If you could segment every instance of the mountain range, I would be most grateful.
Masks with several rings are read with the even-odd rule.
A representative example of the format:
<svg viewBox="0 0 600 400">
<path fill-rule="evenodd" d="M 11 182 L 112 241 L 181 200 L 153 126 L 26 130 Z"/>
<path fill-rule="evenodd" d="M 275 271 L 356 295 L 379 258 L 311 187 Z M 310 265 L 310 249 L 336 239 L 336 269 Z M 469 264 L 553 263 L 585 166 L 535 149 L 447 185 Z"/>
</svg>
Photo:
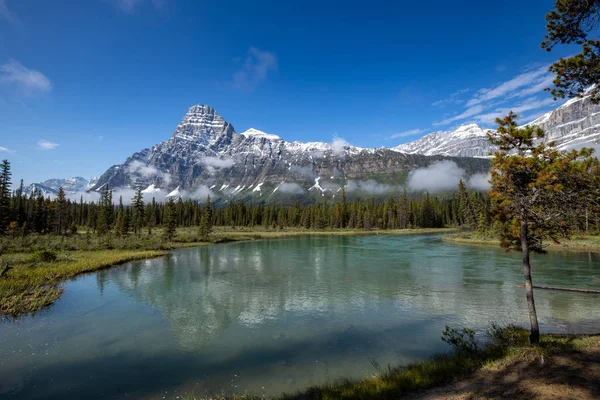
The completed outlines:
<svg viewBox="0 0 600 400">
<path fill-rule="evenodd" d="M 362 148 L 350 145 L 339 139 L 331 143 L 317 142 L 288 142 L 276 135 L 263 132 L 252 128 L 240 133 L 211 107 L 206 105 L 195 105 L 188 110 L 168 140 L 133 154 L 121 164 L 112 166 L 102 175 L 89 181 L 79 177 L 64 180 L 52 179 L 30 186 L 27 191 L 39 190 L 48 195 L 55 195 L 60 185 L 69 195 L 84 191 L 98 191 L 106 185 L 128 196 L 136 189 L 140 189 L 146 194 L 160 198 L 185 196 L 200 198 L 208 196 L 225 201 L 233 199 L 270 202 L 311 201 L 325 196 L 334 197 L 344 188 L 349 196 L 357 195 L 386 196 L 396 194 L 406 188 L 413 191 L 428 190 L 432 191 L 451 190 L 462 177 L 476 189 L 486 189 L 490 154 L 496 150 L 487 140 L 487 133 L 492 131 L 473 124 L 463 125 L 454 130 L 433 132 L 415 141 L 390 148 Z M 564 149 L 597 145 L 600 141 L 600 106 L 592 104 L 589 97 L 571 99 L 553 110 L 529 123 L 540 126 L 547 132 L 546 140 L 556 141 L 558 147 Z"/>
</svg>

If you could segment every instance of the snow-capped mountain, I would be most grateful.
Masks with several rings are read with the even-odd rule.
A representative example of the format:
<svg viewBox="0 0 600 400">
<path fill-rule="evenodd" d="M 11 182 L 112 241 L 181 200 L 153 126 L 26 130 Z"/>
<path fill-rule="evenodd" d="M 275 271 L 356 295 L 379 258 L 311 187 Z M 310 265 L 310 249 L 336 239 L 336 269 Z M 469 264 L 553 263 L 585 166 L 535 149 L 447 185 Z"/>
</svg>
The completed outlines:
<svg viewBox="0 0 600 400">
<path fill-rule="evenodd" d="M 546 134 L 545 141 L 555 141 L 559 149 L 579 148 L 584 146 L 595 147 L 600 143 L 600 105 L 592 104 L 590 96 L 569 100 L 557 108 L 525 125 L 536 125 L 542 128 Z M 436 155 L 442 155 L 460 157 L 487 157 L 497 149 L 487 141 L 486 133 L 492 130 L 482 128 L 475 124 L 462 125 L 454 131 L 443 131 L 431 133 L 415 141 L 397 146 L 392 149 L 394 150 L 411 154 Z"/>
<path fill-rule="evenodd" d="M 322 142 L 288 142 L 276 135 L 263 132 L 252 128 L 240 134 L 211 107 L 204 105 L 195 105 L 188 110 L 170 139 L 132 155 L 123 164 L 112 166 L 97 181 L 91 190 L 98 190 L 107 184 L 112 188 L 142 189 L 145 193 L 160 193 L 164 196 L 176 197 L 186 194 L 196 197 L 204 197 L 208 194 L 219 197 L 271 201 L 273 197 L 286 195 L 294 197 L 334 195 L 341 190 L 341 184 L 350 180 L 371 180 L 375 183 L 399 186 L 407 180 L 408 172 L 449 158 L 441 155 L 430 156 L 407 154 L 389 149 L 366 149 L 348 145 L 342 141 L 335 141 L 331 144 Z M 469 175 L 489 170 L 489 161 L 465 158 L 451 159 Z M 358 185 L 364 189 L 373 185 Z"/>
<path fill-rule="evenodd" d="M 72 178 L 61 179 L 57 178 L 49 179 L 40 183 L 33 183 L 24 188 L 24 193 L 29 195 L 35 191 L 42 193 L 45 196 L 56 196 L 61 186 L 66 194 L 72 194 L 89 190 L 91 182 L 81 177 L 70 177 Z"/>
<path fill-rule="evenodd" d="M 486 135 L 490 130 L 484 129 L 475 124 L 468 124 L 461 126 L 454 131 L 440 131 L 431 133 L 415 141 L 394 147 L 392 150 L 402 152 L 409 154 L 440 155 L 459 157 L 489 157 L 489 153 L 497 149 L 489 143 Z"/>
<path fill-rule="evenodd" d="M 600 104 L 592 104 L 590 96 L 579 98 L 575 98 L 568 101 L 556 109 L 529 123 L 540 127 L 546 132 L 546 141 L 555 141 L 558 148 L 563 149 L 570 149 L 584 147 L 596 147 L 600 142 Z"/>
</svg>

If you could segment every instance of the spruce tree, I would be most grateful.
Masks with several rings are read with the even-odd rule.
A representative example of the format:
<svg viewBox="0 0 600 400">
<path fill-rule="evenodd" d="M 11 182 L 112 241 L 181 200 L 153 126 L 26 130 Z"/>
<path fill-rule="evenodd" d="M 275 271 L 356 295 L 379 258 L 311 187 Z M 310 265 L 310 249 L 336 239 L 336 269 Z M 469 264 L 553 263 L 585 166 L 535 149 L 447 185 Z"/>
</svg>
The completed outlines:
<svg viewBox="0 0 600 400">
<path fill-rule="evenodd" d="M 561 237 L 568 237 L 573 229 L 574 216 L 581 215 L 590 204 L 592 199 L 598 199 L 600 183 L 600 166 L 597 158 L 592 157 L 593 150 L 584 148 L 580 150 L 562 151 L 557 150 L 552 142 L 547 144 L 543 142 L 544 132 L 537 126 L 518 127 L 515 114 L 511 113 L 503 119 L 496 119 L 499 126 L 496 134 L 487 134 L 491 143 L 498 146 L 499 151 L 495 153 L 492 163 L 490 196 L 494 199 L 494 217 L 501 225 L 501 242 L 503 247 L 518 249 L 522 254 L 522 261 L 525 279 L 525 287 L 531 326 L 530 343 L 535 346 L 539 341 L 539 328 L 533 293 L 530 258 L 530 252 L 545 252 L 544 240 L 549 239 L 558 242 Z"/>
<path fill-rule="evenodd" d="M 209 195 L 206 200 L 206 204 L 202 211 L 200 222 L 199 230 L 200 238 L 203 240 L 207 240 L 212 232 L 212 208 L 210 199 Z"/>
<path fill-rule="evenodd" d="M 597 33 L 600 22 L 600 0 L 556 0 L 554 9 L 546 15 L 547 24 L 546 28 L 547 32 L 545 39 L 540 45 L 549 52 L 557 45 L 571 45 L 575 44 L 581 46 L 581 52 L 572 56 L 561 58 L 550 66 L 550 71 L 557 73 L 553 82 L 554 86 L 551 91 L 555 98 L 573 97 L 582 95 L 588 87 L 592 102 L 596 104 L 600 102 L 600 47 L 600 41 L 588 37 L 590 32 Z"/>
<path fill-rule="evenodd" d="M 56 199 L 56 203 L 54 225 L 55 223 L 54 229 L 55 233 L 59 235 L 63 235 L 67 233 L 68 223 L 68 206 L 64 191 L 61 185 L 59 188 L 58 194 Z"/>
<path fill-rule="evenodd" d="M 145 204 L 143 199 L 143 195 L 140 189 L 137 189 L 136 193 L 132 200 L 132 209 L 133 229 L 135 234 L 139 237 L 141 236 L 141 231 L 144 225 L 145 221 Z"/>
<path fill-rule="evenodd" d="M 172 197 L 166 202 L 163 220 L 163 239 L 166 241 L 171 241 L 176 234 L 177 222 L 176 206 L 174 202 Z"/>
<path fill-rule="evenodd" d="M 5 159 L 0 166 L 0 234 L 3 234 L 6 230 L 11 219 L 10 213 L 11 209 L 10 205 L 11 201 L 10 197 L 11 195 L 10 191 L 11 181 L 11 170 L 9 161 Z"/>
</svg>

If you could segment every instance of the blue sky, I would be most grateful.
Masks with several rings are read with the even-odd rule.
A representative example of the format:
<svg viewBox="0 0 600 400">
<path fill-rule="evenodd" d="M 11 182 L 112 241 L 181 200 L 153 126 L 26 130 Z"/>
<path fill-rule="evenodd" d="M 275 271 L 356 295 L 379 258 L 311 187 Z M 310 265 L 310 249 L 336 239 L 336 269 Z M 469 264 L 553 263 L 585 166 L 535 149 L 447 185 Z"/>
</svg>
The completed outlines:
<svg viewBox="0 0 600 400">
<path fill-rule="evenodd" d="M 252 126 L 291 141 L 330 141 L 337 136 L 354 145 L 366 147 L 394 146 L 418 138 L 431 131 L 451 129 L 469 121 L 492 127 L 494 117 L 512 108 L 528 120 L 558 105 L 541 89 L 548 84 L 547 65 L 570 49 L 558 49 L 549 54 L 538 47 L 545 33 L 544 15 L 554 6 L 552 0 L 487 2 L 477 1 L 362 2 L 346 1 L 304 1 L 300 2 L 169 0 L 0 0 L 0 157 L 12 160 L 14 180 L 39 181 L 53 177 L 98 175 L 136 151 L 168 139 L 186 110 L 193 104 L 210 104 L 241 133 Z"/>
</svg>

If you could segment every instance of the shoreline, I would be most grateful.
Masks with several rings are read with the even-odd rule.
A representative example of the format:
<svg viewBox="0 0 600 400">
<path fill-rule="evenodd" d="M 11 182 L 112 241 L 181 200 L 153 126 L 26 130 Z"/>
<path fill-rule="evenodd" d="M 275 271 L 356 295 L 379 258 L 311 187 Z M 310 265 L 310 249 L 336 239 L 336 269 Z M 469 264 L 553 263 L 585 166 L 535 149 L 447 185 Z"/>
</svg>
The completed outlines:
<svg viewBox="0 0 600 400">
<path fill-rule="evenodd" d="M 563 239 L 560 244 L 552 243 L 545 243 L 549 246 L 545 249 L 550 252 L 591 252 L 600 253 L 600 236 L 594 236 L 589 235 L 585 236 L 575 236 L 571 239 Z M 442 236 L 442 241 L 462 245 L 480 246 L 501 248 L 499 239 L 490 237 L 477 237 L 475 234 L 462 232 L 464 233 L 456 233 Z"/>
<path fill-rule="evenodd" d="M 160 239 L 161 228 L 157 229 L 151 238 L 155 241 L 146 243 L 148 236 L 137 239 L 131 235 L 128 239 L 140 248 L 114 249 L 105 249 L 100 246 L 92 249 L 52 251 L 56 258 L 51 261 L 40 261 L 35 259 L 35 254 L 43 250 L 33 250 L 26 248 L 3 254 L 3 258 L 11 267 L 6 277 L 0 277 L 0 317 L 17 318 L 23 315 L 33 315 L 40 310 L 55 303 L 63 294 L 62 282 L 81 275 L 120 266 L 128 262 L 164 256 L 177 249 L 209 246 L 223 243 L 298 237 L 303 236 L 345 236 L 438 234 L 454 232 L 452 228 L 411 229 L 395 230 L 333 230 L 319 231 L 299 229 L 268 230 L 264 229 L 241 229 L 217 227 L 208 241 L 198 241 L 194 231 L 189 228 L 178 228 L 178 241 L 169 242 L 165 246 Z M 82 240 L 85 234 L 81 233 L 72 240 L 76 242 Z M 50 243 L 47 248 L 54 248 Z"/>
</svg>

